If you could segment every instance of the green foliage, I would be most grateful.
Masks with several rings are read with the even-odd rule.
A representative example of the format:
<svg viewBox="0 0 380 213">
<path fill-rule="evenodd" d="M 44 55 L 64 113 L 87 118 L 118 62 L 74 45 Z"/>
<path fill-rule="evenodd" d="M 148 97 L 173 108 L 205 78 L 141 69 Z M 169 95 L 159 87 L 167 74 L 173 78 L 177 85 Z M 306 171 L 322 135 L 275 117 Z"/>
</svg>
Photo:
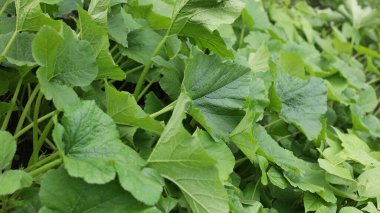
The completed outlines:
<svg viewBox="0 0 380 213">
<path fill-rule="evenodd" d="M 234 0 L 3 0 L 0 4 L 0 212 L 143 212 L 147 213 L 164 212 L 226 213 L 301 212 L 359 212 L 378 213 L 380 209 L 380 108 L 379 104 L 380 72 L 380 12 L 376 1 L 364 0 L 320 1 Z"/>
</svg>

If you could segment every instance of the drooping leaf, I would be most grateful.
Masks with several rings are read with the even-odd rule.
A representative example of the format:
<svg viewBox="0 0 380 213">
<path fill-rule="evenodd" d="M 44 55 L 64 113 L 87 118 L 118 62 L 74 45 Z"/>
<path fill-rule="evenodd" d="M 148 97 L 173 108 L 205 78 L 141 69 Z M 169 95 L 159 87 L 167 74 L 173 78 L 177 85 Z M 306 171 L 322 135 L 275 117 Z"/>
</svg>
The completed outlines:
<svg viewBox="0 0 380 213">
<path fill-rule="evenodd" d="M 164 177 L 179 187 L 189 204 L 193 212 L 229 212 L 227 194 L 219 177 L 215 161 L 209 157 L 207 153 L 200 143 L 199 138 L 191 135 L 186 131 L 182 125 L 182 121 L 186 111 L 190 105 L 190 98 L 183 94 L 179 98 L 171 118 L 164 130 L 157 144 L 148 160 L 149 164 L 159 172 Z"/>
<path fill-rule="evenodd" d="M 67 212 L 68 208 L 72 212 L 95 212 L 124 212 L 126 211 L 134 213 L 140 212 L 149 213 L 158 213 L 159 211 L 154 207 L 144 205 L 136 200 L 127 192 L 121 189 L 118 183 L 114 181 L 103 185 L 89 184 L 78 178 L 70 177 L 64 169 L 61 168 L 56 170 L 52 170 L 48 172 L 43 176 L 39 195 L 42 203 L 45 209 L 40 212 Z"/>
</svg>

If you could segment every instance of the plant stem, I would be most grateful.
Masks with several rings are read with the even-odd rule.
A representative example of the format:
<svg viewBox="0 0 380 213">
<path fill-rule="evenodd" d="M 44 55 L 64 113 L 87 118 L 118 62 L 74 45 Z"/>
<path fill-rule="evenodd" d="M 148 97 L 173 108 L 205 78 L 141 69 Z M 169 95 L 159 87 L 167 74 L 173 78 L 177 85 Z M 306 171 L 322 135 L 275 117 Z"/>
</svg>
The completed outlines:
<svg viewBox="0 0 380 213">
<path fill-rule="evenodd" d="M 142 69 L 143 67 L 144 69 L 144 65 L 139 65 L 141 66 L 138 66 L 127 71 L 126 72 L 126 76 L 128 76 L 128 75 L 138 71 Z"/>
<path fill-rule="evenodd" d="M 150 115 L 150 117 L 155 118 L 161 115 L 174 109 L 176 102 L 177 101 L 175 101 L 171 103 L 162 109 Z"/>
<path fill-rule="evenodd" d="M 273 121 L 270 123 L 264 126 L 266 128 L 268 128 L 282 121 L 282 119 L 278 119 L 274 121 Z"/>
<path fill-rule="evenodd" d="M 110 53 L 113 54 L 115 50 L 116 52 L 118 45 L 116 44 L 110 49 Z"/>
<path fill-rule="evenodd" d="M 59 157 L 59 152 L 56 152 L 43 159 L 29 166 L 25 169 L 26 172 L 30 172 L 31 171 L 35 168 L 37 168 L 54 160 L 58 157 Z"/>
<path fill-rule="evenodd" d="M 10 49 L 12 45 L 15 40 L 16 36 L 17 38 L 18 31 L 15 31 L 12 36 L 10 40 L 8 42 L 1 55 L 0 56 L 0 65 L 2 61 L 5 57 L 7 53 Z"/>
<path fill-rule="evenodd" d="M 165 35 L 158 45 L 157 46 L 146 64 L 140 76 L 135 89 L 134 94 L 134 96 L 137 100 L 139 96 L 143 85 L 145 81 L 145 78 L 149 71 L 153 63 L 153 60 L 152 60 L 159 52 L 163 47 L 166 42 L 167 38 L 168 39 L 171 28 L 170 26 Z"/>
<path fill-rule="evenodd" d="M 32 128 L 34 124 L 32 123 L 22 129 L 16 134 L 14 136 L 15 139 L 19 138 L 20 136 L 24 134 Z M 44 121 L 57 114 L 58 114 L 58 111 L 53 111 L 41 117 L 37 120 L 37 123 L 43 122 Z"/>
<path fill-rule="evenodd" d="M 29 97 L 24 109 L 19 119 L 18 123 L 16 127 L 15 134 L 17 134 L 21 129 L 24 123 L 26 117 L 35 98 L 39 91 L 40 87 L 41 86 L 37 85 Z"/>
<path fill-rule="evenodd" d="M 37 169 L 30 172 L 28 173 L 32 176 L 35 177 L 49 170 L 58 166 L 63 162 L 62 159 L 58 159 L 56 160 L 55 160 Z"/>
<path fill-rule="evenodd" d="M 53 119 L 50 119 L 49 123 L 46 125 L 44 130 L 41 135 L 39 139 L 37 137 L 37 140 L 35 144 L 33 141 L 33 152 L 32 154 L 28 165 L 37 161 L 38 159 L 38 155 L 43 144 L 54 124 Z"/>
<path fill-rule="evenodd" d="M 6 0 L 6 1 L 0 11 L 0 17 L 1 17 L 7 8 L 9 4 L 11 1 L 12 0 Z"/>
<path fill-rule="evenodd" d="M 380 78 L 377 78 L 373 79 L 367 83 L 369 84 L 378 83 L 376 82 L 380 81 Z"/>
<path fill-rule="evenodd" d="M 38 155 L 40 148 L 41 147 L 38 147 L 39 140 L 38 137 L 38 129 L 39 131 L 38 124 L 38 119 L 40 107 L 42 100 L 43 94 L 40 92 L 38 95 L 35 106 L 33 116 L 33 150 L 32 155 L 29 161 L 29 166 L 32 162 L 33 164 L 38 157 Z M 46 126 L 43 133 L 48 134 L 53 124 L 53 120 L 51 118 L 49 122 Z M 45 136 L 44 140 L 46 138 Z"/>
<path fill-rule="evenodd" d="M 23 81 L 24 75 L 22 75 L 19 80 L 17 84 L 16 89 L 11 101 L 11 106 L 7 113 L 5 118 L 4 119 L 3 126 L 2 124 L 1 130 L 6 130 L 12 113 L 14 107 L 20 91 L 21 86 Z"/>
<path fill-rule="evenodd" d="M 136 101 L 138 102 L 144 95 L 149 89 L 153 83 L 154 83 L 158 80 L 160 76 L 158 75 L 157 77 L 151 80 L 148 84 L 142 91 Z"/>
</svg>

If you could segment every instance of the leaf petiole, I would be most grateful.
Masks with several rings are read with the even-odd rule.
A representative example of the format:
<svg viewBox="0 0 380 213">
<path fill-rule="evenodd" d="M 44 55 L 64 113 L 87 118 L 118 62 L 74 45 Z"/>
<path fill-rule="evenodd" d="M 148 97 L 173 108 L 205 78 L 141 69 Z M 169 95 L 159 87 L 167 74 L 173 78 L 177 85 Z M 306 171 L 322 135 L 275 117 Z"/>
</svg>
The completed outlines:
<svg viewBox="0 0 380 213">
<path fill-rule="evenodd" d="M 12 113 L 14 107 L 16 103 L 16 101 L 18 97 L 20 90 L 23 81 L 24 75 L 22 75 L 19 80 L 17 84 L 16 89 L 12 98 L 11 102 L 11 106 L 7 112 L 7 113 L 2 125 L 1 130 L 6 130 Z M 1 60 L 0 58 L 0 62 L 1 64 Z"/>
<path fill-rule="evenodd" d="M 63 160 L 62 159 L 58 159 L 56 160 L 55 160 L 37 169 L 30 172 L 28 173 L 32 176 L 35 177 L 45 172 L 62 164 Z"/>
<path fill-rule="evenodd" d="M 38 93 L 40 88 L 39 85 L 37 85 L 29 97 L 24 109 L 19 119 L 18 123 L 16 127 L 15 134 L 17 134 L 21 129 L 24 123 L 26 117 L 35 98 Z"/>
<path fill-rule="evenodd" d="M 58 152 L 56 152 L 43 159 L 29 166 L 25 169 L 26 172 L 30 172 L 34 170 L 33 169 L 40 167 L 43 165 L 53 161 L 54 160 L 59 157 L 60 153 Z"/>
<path fill-rule="evenodd" d="M 18 32 L 19 31 L 14 31 L 14 33 L 13 33 L 11 38 L 8 42 L 6 46 L 0 56 L 0 65 L 2 61 L 3 60 L 10 49 L 17 36 Z"/>
<path fill-rule="evenodd" d="M 57 110 L 55 111 L 53 111 L 41 117 L 37 120 L 37 124 L 38 123 L 42 122 L 50 118 L 59 113 L 59 111 Z M 24 134 L 32 128 L 33 128 L 34 124 L 32 123 L 22 129 L 16 134 L 14 136 L 15 139 L 19 138 L 20 136 Z"/>
<path fill-rule="evenodd" d="M 2 16 L 5 11 L 10 3 L 12 1 L 10 0 L 6 0 L 6 1 L 0 11 L 0 16 Z"/>
<path fill-rule="evenodd" d="M 176 102 L 177 101 L 175 101 L 171 103 L 162 109 L 156 112 L 151 114 L 150 117 L 155 118 L 161 115 L 174 109 Z"/>
<path fill-rule="evenodd" d="M 146 75 L 147 75 L 153 63 L 153 58 L 158 55 L 159 52 L 163 47 L 166 42 L 167 38 L 168 39 L 171 27 L 167 31 L 167 32 L 163 38 L 157 46 L 146 64 L 140 76 L 135 89 L 134 94 L 134 96 L 137 100 L 139 96 L 142 89 L 142 85 L 144 84 Z"/>
</svg>

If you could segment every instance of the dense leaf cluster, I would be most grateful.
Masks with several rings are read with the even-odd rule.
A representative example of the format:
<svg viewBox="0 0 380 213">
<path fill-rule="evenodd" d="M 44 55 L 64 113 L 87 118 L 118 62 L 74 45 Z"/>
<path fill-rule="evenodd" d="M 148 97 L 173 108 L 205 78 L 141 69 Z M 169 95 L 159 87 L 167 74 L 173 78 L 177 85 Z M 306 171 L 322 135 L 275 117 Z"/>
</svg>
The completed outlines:
<svg viewBox="0 0 380 213">
<path fill-rule="evenodd" d="M 202 0 L 1 0 L 0 9 L 0 212 L 145 212 L 248 213 L 281 212 L 354 213 L 359 212 L 380 213 L 380 110 L 378 97 L 380 77 L 380 14 L 378 8 L 361 5 L 357 0 L 335 1 L 335 6 L 326 1 L 309 1 L 313 7 L 304 1 Z"/>
</svg>

